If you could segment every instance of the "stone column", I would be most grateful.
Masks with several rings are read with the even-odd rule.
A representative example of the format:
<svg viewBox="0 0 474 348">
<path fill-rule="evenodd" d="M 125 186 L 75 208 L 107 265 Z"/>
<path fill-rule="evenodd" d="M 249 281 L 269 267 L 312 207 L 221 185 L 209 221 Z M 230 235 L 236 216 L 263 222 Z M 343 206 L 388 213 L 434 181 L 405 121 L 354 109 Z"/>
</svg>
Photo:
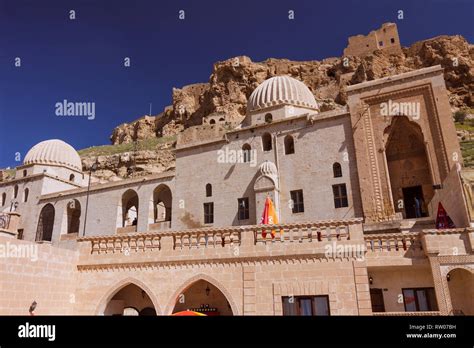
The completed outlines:
<svg viewBox="0 0 474 348">
<path fill-rule="evenodd" d="M 447 285 L 444 280 L 441 272 L 440 265 L 437 254 L 429 254 L 428 257 L 430 265 L 433 278 L 435 292 L 439 311 L 440 311 L 442 315 L 447 315 L 451 313 L 452 307 L 451 302 L 449 296 L 449 291 L 446 291 Z"/>
<path fill-rule="evenodd" d="M 256 300 L 255 277 L 255 264 L 244 264 L 243 267 L 243 315 L 256 315 Z"/>
<path fill-rule="evenodd" d="M 354 279 L 355 283 L 358 312 L 359 315 L 372 315 L 372 310 L 370 293 L 370 289 L 369 285 L 368 278 L 367 266 L 366 261 L 360 261 L 354 260 L 353 263 L 354 275 Z"/>
</svg>

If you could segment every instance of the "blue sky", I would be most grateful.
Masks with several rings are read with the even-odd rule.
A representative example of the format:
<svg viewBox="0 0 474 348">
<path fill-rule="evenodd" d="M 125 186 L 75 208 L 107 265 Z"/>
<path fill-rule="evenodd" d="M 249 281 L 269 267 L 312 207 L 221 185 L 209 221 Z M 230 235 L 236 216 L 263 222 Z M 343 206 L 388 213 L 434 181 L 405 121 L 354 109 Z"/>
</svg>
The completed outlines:
<svg viewBox="0 0 474 348">
<path fill-rule="evenodd" d="M 444 34 L 461 34 L 473 43 L 473 24 L 474 1 L 468 0 L 397 1 L 379 0 L 368 1 L 260 0 L 219 1 L 215 0 L 132 1 L 78 0 L 44 1 L 30 0 L 0 0 L 0 167 L 20 165 L 14 160 L 17 152 L 23 157 L 31 146 L 43 140 L 54 138 L 62 139 L 79 149 L 95 145 L 109 144 L 109 137 L 114 127 L 147 114 L 152 102 L 154 115 L 171 103 L 171 89 L 193 83 L 208 81 L 214 62 L 245 54 L 257 62 L 271 57 L 298 60 L 318 60 L 333 56 L 341 56 L 349 35 L 366 34 L 388 20 L 397 23 L 402 45 L 407 46 L 416 41 Z M 85 117 L 56 117 L 55 104 L 64 100 L 96 103 L 95 120 L 89 120 Z M 128 69 L 123 66 L 124 57 L 130 57 L 131 65 Z M 76 20 L 69 20 L 69 10 L 76 10 Z M 288 10 L 295 10 L 295 20 L 288 20 Z M 397 10 L 404 10 L 404 20 L 397 20 Z M 185 20 L 178 20 L 179 10 L 185 10 Z M 21 67 L 14 66 L 16 56 L 21 58 Z"/>
</svg>

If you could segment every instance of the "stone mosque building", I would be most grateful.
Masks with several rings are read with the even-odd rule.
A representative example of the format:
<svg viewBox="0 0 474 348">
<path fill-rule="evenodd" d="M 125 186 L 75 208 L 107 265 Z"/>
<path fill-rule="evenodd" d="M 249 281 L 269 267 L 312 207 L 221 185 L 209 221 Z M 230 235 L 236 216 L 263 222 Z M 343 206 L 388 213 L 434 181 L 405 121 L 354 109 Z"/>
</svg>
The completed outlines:
<svg viewBox="0 0 474 348">
<path fill-rule="evenodd" d="M 81 171 L 81 160 L 74 148 L 60 140 L 46 140 L 32 147 L 12 180 L 0 183 L 0 235 L 2 259 L 0 265 L 0 315 L 25 315 L 33 302 L 37 304 L 33 314 L 98 315 L 167 315 L 187 309 L 214 315 L 474 315 L 474 233 L 471 201 L 466 193 L 471 187 L 461 176 L 462 163 L 441 66 L 436 66 L 347 87 L 348 108 L 321 112 L 312 93 L 302 82 L 287 76 L 271 77 L 256 88 L 248 100 L 246 120 L 230 132 L 214 119 L 186 130 L 177 138 L 175 171 L 103 184 L 89 185 L 89 174 Z M 275 203 L 279 225 L 261 225 L 260 220 L 267 196 Z M 436 229 L 439 202 L 456 226 Z"/>
</svg>

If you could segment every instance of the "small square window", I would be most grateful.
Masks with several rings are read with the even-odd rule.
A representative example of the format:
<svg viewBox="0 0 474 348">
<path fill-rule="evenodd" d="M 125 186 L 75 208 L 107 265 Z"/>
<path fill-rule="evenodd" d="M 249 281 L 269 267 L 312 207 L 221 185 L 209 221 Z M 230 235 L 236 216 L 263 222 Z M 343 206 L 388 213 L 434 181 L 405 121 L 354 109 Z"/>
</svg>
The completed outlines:
<svg viewBox="0 0 474 348">
<path fill-rule="evenodd" d="M 383 45 L 383 41 L 379 41 L 379 46 L 382 47 Z"/>
<path fill-rule="evenodd" d="M 393 45 L 395 43 L 395 39 L 393 38 L 391 38 L 390 41 Z"/>
</svg>

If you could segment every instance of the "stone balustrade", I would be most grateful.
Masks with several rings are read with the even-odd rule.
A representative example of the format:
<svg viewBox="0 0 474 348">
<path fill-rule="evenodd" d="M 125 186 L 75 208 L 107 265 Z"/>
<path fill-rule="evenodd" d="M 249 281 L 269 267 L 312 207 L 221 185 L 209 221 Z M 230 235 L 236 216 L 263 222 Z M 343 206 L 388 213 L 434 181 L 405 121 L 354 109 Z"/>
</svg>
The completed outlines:
<svg viewBox="0 0 474 348">
<path fill-rule="evenodd" d="M 349 226 L 362 222 L 356 218 L 351 220 L 347 220 L 335 221 L 331 220 L 308 223 L 282 224 L 276 225 L 263 225 L 255 226 L 253 229 L 255 237 L 255 243 L 278 242 L 312 242 L 333 241 L 350 240 Z"/>
<path fill-rule="evenodd" d="M 3 229 L 7 230 L 9 229 L 10 221 L 10 214 L 8 213 L 0 213 L 0 229 Z"/>
<path fill-rule="evenodd" d="M 3 212 L 1 213 L 0 214 L 0 236 L 3 236 L 13 238 L 17 238 L 18 233 L 18 229 L 20 222 L 20 214 L 16 212 Z"/>
<path fill-rule="evenodd" d="M 364 235 L 366 246 L 368 252 L 383 252 L 416 251 L 422 251 L 422 246 L 419 232 L 411 232 L 409 233 L 399 233 L 377 234 L 372 234 Z"/>
<path fill-rule="evenodd" d="M 362 219 L 335 220 L 288 224 L 235 226 L 220 228 L 204 228 L 176 231 L 156 231 L 144 233 L 119 233 L 107 236 L 91 236 L 78 238 L 78 242 L 90 242 L 90 254 L 109 254 L 159 250 L 166 248 L 174 251 L 198 249 L 213 249 L 239 247 L 245 242 L 247 247 L 257 246 L 269 243 L 283 245 L 294 243 L 316 243 L 342 241 L 347 241 L 351 239 L 351 228 L 357 228 L 359 239 L 362 235 Z M 164 246 L 163 240 L 167 240 L 166 245 Z"/>
<path fill-rule="evenodd" d="M 91 242 L 91 254 L 123 253 L 127 254 L 131 252 L 146 251 L 153 251 L 160 250 L 161 246 L 161 237 L 156 234 L 137 234 L 133 235 L 126 235 L 87 237 L 78 239 L 78 241 L 82 241 L 86 240 Z"/>
</svg>

